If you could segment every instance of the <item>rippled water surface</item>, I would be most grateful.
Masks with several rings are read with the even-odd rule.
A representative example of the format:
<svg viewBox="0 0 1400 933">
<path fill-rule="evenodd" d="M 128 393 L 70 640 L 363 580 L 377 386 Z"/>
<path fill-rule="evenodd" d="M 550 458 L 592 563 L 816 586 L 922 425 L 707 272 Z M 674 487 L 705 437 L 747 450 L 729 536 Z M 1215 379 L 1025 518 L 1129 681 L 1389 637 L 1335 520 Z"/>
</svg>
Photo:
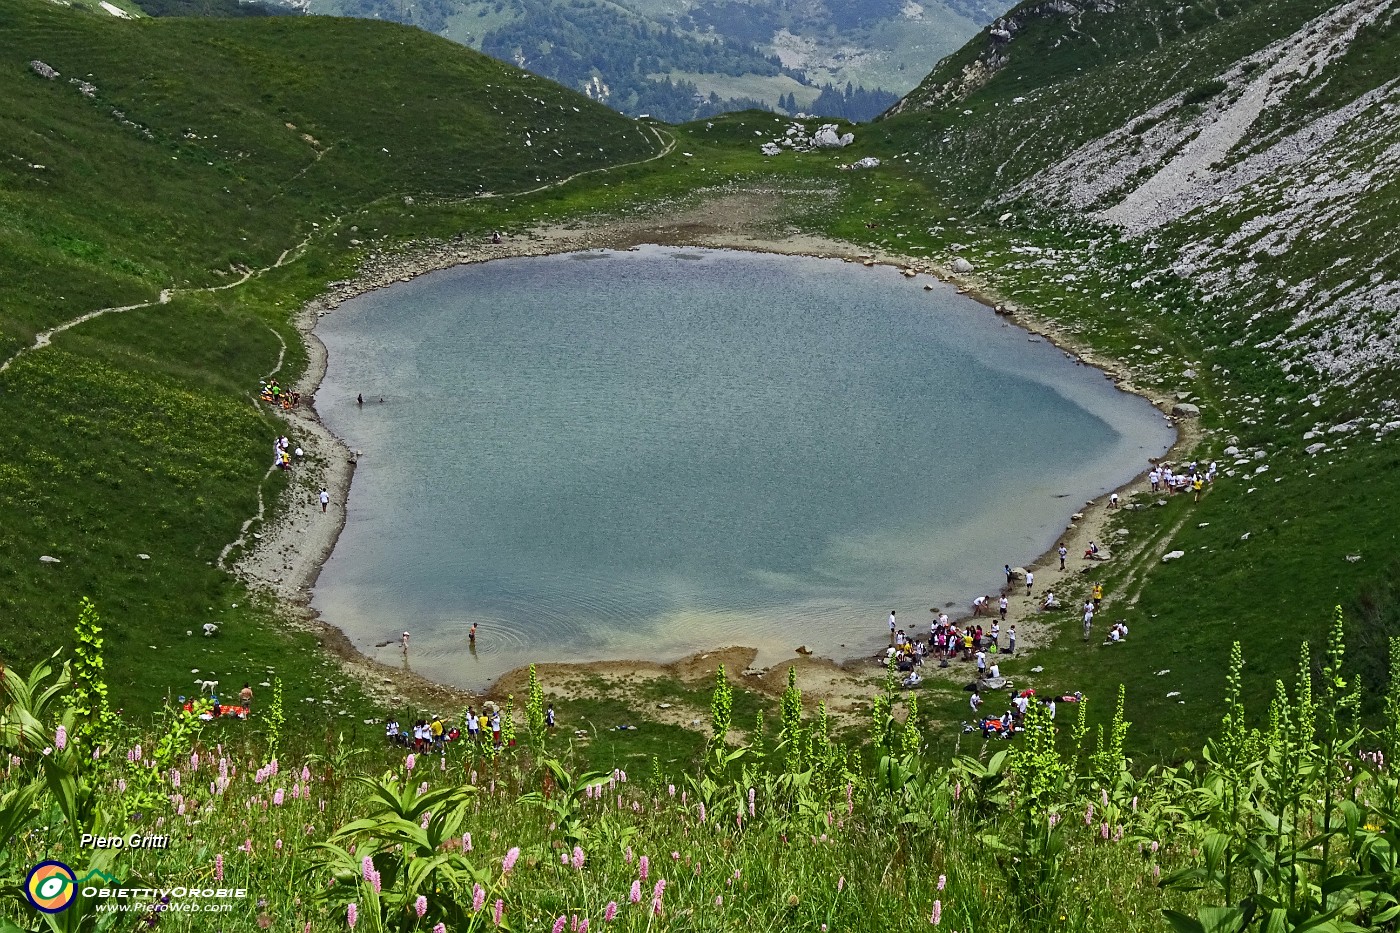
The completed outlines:
<svg viewBox="0 0 1400 933">
<path fill-rule="evenodd" d="M 839 659 L 880 641 L 890 607 L 922 628 L 930 606 L 959 602 L 999 580 L 1002 563 L 1022 563 L 1048 548 L 1081 503 L 1126 481 L 1170 444 L 1170 431 L 1153 408 L 943 285 L 930 292 L 892 270 L 808 258 L 650 247 L 639 250 L 504 260 L 439 272 L 346 303 L 317 326 L 331 359 L 316 405 L 330 428 L 364 454 L 354 479 L 346 528 L 316 587 L 314 605 L 368 653 L 398 663 L 399 651 L 374 645 L 412 631 L 411 666 L 429 677 L 474 688 L 525 662 L 627 657 L 672 659 L 690 650 L 742 643 L 785 657 L 800 643 Z M 479 623 L 477 647 L 469 651 L 467 629 Z"/>
</svg>

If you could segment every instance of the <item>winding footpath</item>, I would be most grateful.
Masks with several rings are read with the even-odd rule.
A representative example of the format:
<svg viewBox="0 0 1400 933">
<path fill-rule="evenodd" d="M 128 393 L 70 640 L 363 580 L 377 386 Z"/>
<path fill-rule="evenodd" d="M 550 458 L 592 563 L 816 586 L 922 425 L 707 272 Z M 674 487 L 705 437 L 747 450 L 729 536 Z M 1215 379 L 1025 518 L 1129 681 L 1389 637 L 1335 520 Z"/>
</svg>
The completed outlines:
<svg viewBox="0 0 1400 933">
<path fill-rule="evenodd" d="M 161 290 L 155 299 L 141 303 L 97 309 L 36 334 L 31 346 L 21 348 L 0 364 L 0 375 L 7 371 L 13 363 L 26 354 L 49 346 L 55 336 L 89 321 L 110 314 L 120 313 L 168 304 L 174 298 L 184 294 L 211 293 L 233 289 L 301 257 L 315 233 L 331 230 L 338 226 L 341 218 L 337 217 L 334 222 L 310 233 L 299 243 L 283 251 L 273 264 L 254 270 L 244 270 L 237 280 L 220 285 L 184 289 L 166 288 Z M 487 193 L 445 203 L 464 203 L 485 198 L 510 198 L 527 196 L 562 186 L 580 177 L 648 163 L 669 155 L 676 147 L 675 137 L 653 126 L 647 126 L 649 131 L 661 148 L 658 152 L 643 159 L 581 171 L 528 190 L 501 194 Z M 277 366 L 273 372 L 281 368 L 281 355 Z"/>
<path fill-rule="evenodd" d="M 94 319 L 108 314 L 119 313 L 167 304 L 175 297 L 182 294 L 211 293 L 239 287 L 252 279 L 280 267 L 289 261 L 288 257 L 299 258 L 303 249 L 309 244 L 312 234 L 308 234 L 300 243 L 283 251 L 275 262 L 268 266 L 254 270 L 245 270 L 237 280 L 220 285 L 186 289 L 165 288 L 161 290 L 157 298 L 147 302 L 94 310 L 37 334 L 29 347 L 22 348 L 0 364 L 0 373 L 4 372 L 24 354 L 41 349 L 50 345 L 54 336 Z"/>
</svg>

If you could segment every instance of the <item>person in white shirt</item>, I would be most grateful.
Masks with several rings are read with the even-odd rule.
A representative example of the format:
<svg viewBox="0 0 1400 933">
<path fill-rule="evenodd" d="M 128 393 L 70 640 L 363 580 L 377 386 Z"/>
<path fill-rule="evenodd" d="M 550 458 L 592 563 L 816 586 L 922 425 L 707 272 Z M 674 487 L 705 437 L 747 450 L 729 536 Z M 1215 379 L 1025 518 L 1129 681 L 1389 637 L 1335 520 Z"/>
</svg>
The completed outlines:
<svg viewBox="0 0 1400 933">
<path fill-rule="evenodd" d="M 990 666 L 988 672 L 988 676 L 993 679 L 996 679 L 1000 677 L 998 662 L 993 661 Z"/>
<path fill-rule="evenodd" d="M 1028 570 L 1025 575 L 1026 593 L 1028 596 L 1031 594 L 1034 580 L 1034 573 Z"/>
</svg>

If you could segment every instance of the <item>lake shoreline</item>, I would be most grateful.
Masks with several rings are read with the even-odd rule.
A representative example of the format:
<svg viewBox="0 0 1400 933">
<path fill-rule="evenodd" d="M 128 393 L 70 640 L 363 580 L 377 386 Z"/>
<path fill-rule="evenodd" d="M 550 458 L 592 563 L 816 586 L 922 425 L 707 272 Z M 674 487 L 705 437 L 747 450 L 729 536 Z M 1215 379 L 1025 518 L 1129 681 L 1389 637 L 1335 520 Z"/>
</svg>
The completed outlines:
<svg viewBox="0 0 1400 933">
<path fill-rule="evenodd" d="M 344 526 L 350 484 L 358 455 L 322 423 L 314 407 L 314 395 L 326 373 L 326 349 L 315 333 L 316 322 L 348 299 L 442 269 L 496 259 L 542 256 L 596 249 L 629 249 L 646 244 L 681 247 L 727 249 L 833 259 L 896 267 L 910 277 L 927 276 L 949 284 L 1027 332 L 1055 345 L 1080 363 L 1102 369 L 1120 390 L 1146 398 L 1159 410 L 1170 410 L 1171 399 L 1156 398 L 1101 362 L 1058 328 L 1023 308 L 1010 306 L 972 275 L 958 275 L 926 259 L 892 254 L 822 237 L 749 229 L 729 222 L 737 213 L 731 196 L 667 219 L 607 220 L 575 227 L 538 227 L 499 243 L 455 241 L 418 242 L 392 253 L 371 252 L 356 278 L 333 283 L 326 294 L 299 309 L 295 322 L 308 351 L 308 367 L 295 388 L 311 401 L 286 415 L 296 441 L 307 449 L 307 461 L 319 468 L 332 500 L 329 515 L 320 515 L 316 495 L 303 480 L 275 503 L 262 535 L 235 565 L 242 580 L 276 598 L 293 624 L 310 629 L 367 689 L 391 702 L 402 702 L 406 696 L 440 705 L 473 701 L 519 683 L 519 671 L 506 672 L 481 694 L 429 680 L 404 667 L 391 666 L 361 653 L 338 627 L 310 607 L 312 589 Z M 1089 540 L 1102 541 L 1109 514 L 1106 495 L 1083 506 L 1081 520 L 1071 522 L 1061 537 L 1072 556 L 1063 575 L 1054 549 L 1023 565 L 1037 574 L 1036 596 L 1029 600 L 1018 590 L 1008 595 L 1022 650 L 1044 643 L 1053 623 L 1035 612 L 1040 596 L 1083 567 L 1079 555 Z M 866 650 L 843 663 L 793 654 L 804 669 L 825 668 L 863 680 L 881 673 L 872 660 L 885 645 L 882 631 L 873 630 Z M 626 660 L 548 664 L 552 671 L 636 666 L 638 670 L 656 668 L 657 660 Z M 1194 441 L 1194 432 L 1178 426 L 1174 443 L 1163 457 L 1169 460 Z M 1140 474 L 1116 492 L 1125 499 L 1143 486 L 1147 465 Z M 960 605 L 947 610 L 955 619 L 968 616 L 971 608 Z M 767 677 L 754 676 L 747 681 L 764 689 Z"/>
</svg>

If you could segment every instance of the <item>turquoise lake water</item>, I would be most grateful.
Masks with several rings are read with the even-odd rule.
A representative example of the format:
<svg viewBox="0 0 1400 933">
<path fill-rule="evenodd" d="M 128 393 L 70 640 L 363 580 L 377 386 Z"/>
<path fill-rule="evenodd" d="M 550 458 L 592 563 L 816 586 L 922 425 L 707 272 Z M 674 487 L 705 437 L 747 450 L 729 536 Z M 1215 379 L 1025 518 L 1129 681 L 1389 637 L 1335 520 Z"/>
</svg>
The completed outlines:
<svg viewBox="0 0 1400 933">
<path fill-rule="evenodd" d="M 964 605 L 1001 582 L 1002 564 L 1022 564 L 1048 549 L 1082 503 L 1132 479 L 1174 439 L 1160 412 L 943 284 L 928 292 L 890 268 L 755 253 L 648 247 L 637 250 L 501 260 L 438 272 L 346 302 L 317 326 L 330 358 L 316 406 L 329 428 L 363 454 L 352 485 L 346 527 L 317 584 L 312 604 L 369 655 L 399 664 L 400 653 L 374 645 L 412 631 L 411 667 L 428 677 L 476 689 L 524 663 L 615 658 L 673 659 L 691 651 L 741 643 L 775 660 L 803 644 L 839 660 L 883 643 L 890 608 L 926 632 L 929 606 Z M 467 629 L 479 623 L 477 647 L 468 651 Z"/>
</svg>

